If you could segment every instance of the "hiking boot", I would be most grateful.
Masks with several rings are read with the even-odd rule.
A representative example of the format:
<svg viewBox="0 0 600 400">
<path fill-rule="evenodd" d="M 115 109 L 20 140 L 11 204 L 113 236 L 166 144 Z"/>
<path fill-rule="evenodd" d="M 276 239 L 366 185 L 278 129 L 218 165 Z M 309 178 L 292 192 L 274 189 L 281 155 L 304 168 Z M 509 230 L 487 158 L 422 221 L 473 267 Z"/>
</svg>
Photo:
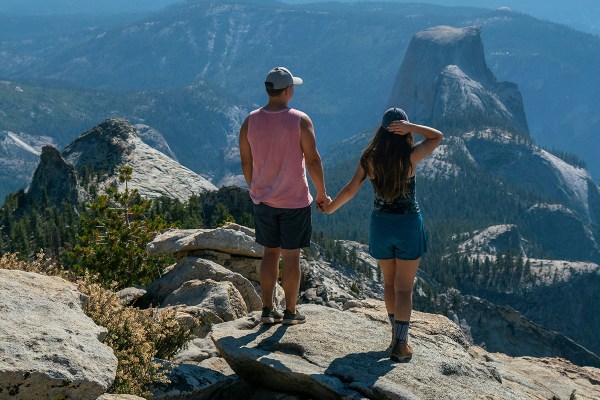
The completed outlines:
<svg viewBox="0 0 600 400">
<path fill-rule="evenodd" d="M 288 325 L 292 325 L 306 323 L 305 316 L 302 315 L 297 311 L 294 313 L 286 309 L 284 312 L 283 320 L 283 324 Z"/>
<path fill-rule="evenodd" d="M 275 308 L 271 308 L 265 307 L 262 310 L 261 321 L 262 323 L 269 324 L 279 323 L 282 322 L 282 316 Z"/>
<path fill-rule="evenodd" d="M 392 348 L 393 348 L 394 342 L 395 341 L 393 337 L 391 341 L 391 342 L 388 347 L 387 347 L 385 351 L 387 352 L 391 352 Z"/>
<path fill-rule="evenodd" d="M 391 354 L 390 356 L 391 360 L 400 362 L 401 361 L 406 361 L 412 359 L 413 351 L 411 347 L 407 342 L 402 342 L 396 341 L 392 347 Z"/>
</svg>

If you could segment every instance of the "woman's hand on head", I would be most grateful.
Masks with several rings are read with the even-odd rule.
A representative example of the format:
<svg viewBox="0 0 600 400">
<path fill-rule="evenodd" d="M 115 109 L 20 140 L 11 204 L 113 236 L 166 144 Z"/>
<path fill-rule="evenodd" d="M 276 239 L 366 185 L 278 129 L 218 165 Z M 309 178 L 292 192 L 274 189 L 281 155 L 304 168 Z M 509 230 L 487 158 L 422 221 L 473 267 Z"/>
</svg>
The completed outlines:
<svg viewBox="0 0 600 400">
<path fill-rule="evenodd" d="M 387 129 L 389 131 L 395 134 L 401 135 L 405 135 L 410 133 L 411 131 L 411 124 L 407 121 L 401 120 L 398 120 L 391 122 Z"/>
</svg>

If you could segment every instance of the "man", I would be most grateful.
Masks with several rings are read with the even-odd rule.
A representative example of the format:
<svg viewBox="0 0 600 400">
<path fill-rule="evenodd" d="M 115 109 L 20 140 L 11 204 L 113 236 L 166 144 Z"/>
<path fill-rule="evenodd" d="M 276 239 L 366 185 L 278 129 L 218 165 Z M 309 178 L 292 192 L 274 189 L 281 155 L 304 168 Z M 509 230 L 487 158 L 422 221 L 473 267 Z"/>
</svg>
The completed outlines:
<svg viewBox="0 0 600 400">
<path fill-rule="evenodd" d="M 242 168 L 255 208 L 254 218 L 257 242 L 265 247 L 260 272 L 261 295 L 263 306 L 261 322 L 268 323 L 300 324 L 305 322 L 305 317 L 296 311 L 296 306 L 301 276 L 300 263 L 300 249 L 310 246 L 311 228 L 311 204 L 313 199 L 309 191 L 305 166 L 317 191 L 316 202 L 319 206 L 332 202 L 326 193 L 322 163 L 317 149 L 313 123 L 305 113 L 288 107 L 295 88 L 303 83 L 302 79 L 293 76 L 289 70 L 278 66 L 270 71 L 264 81 L 269 100 L 267 105 L 250 113 L 241 126 L 239 143 Z M 285 292 L 286 308 L 282 316 L 273 306 L 273 294 L 279 271 L 279 258 L 283 254 L 283 288 Z"/>
</svg>

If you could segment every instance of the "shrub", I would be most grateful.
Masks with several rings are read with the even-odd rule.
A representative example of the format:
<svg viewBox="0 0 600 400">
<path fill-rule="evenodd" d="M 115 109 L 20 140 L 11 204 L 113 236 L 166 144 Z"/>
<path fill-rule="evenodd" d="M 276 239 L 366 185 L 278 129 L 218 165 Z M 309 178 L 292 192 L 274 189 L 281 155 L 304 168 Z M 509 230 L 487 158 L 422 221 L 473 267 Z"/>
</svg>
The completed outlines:
<svg viewBox="0 0 600 400">
<path fill-rule="evenodd" d="M 75 276 L 45 258 L 44 252 L 40 252 L 32 262 L 21 261 L 16 253 L 5 254 L 0 259 L 0 268 L 33 272 L 46 275 L 57 275 L 78 285 L 79 291 L 89 297 L 83 310 L 96 324 L 107 328 L 108 333 L 104 343 L 112 348 L 118 360 L 116 379 L 108 392 L 115 393 L 130 394 L 147 397 L 152 396 L 148 389 L 155 382 L 168 382 L 166 372 L 156 358 L 169 359 L 185 346 L 186 342 L 190 340 L 193 327 L 187 327 L 176 320 L 174 310 L 140 309 L 122 305 L 117 294 L 91 281 L 90 277 Z"/>
<path fill-rule="evenodd" d="M 113 349 L 119 361 L 115 381 L 109 391 L 113 393 L 133 394 L 146 397 L 151 395 L 148 391 L 149 386 L 156 382 L 168 382 L 166 372 L 156 360 L 156 357 L 168 359 L 180 350 L 191 337 L 191 330 L 178 323 L 175 317 L 175 311 L 151 309 L 143 310 L 122 305 L 117 294 L 94 283 L 80 286 L 80 291 L 90 297 L 83 311 L 93 319 L 96 324 L 106 327 L 109 332 L 104 342 Z"/>
</svg>

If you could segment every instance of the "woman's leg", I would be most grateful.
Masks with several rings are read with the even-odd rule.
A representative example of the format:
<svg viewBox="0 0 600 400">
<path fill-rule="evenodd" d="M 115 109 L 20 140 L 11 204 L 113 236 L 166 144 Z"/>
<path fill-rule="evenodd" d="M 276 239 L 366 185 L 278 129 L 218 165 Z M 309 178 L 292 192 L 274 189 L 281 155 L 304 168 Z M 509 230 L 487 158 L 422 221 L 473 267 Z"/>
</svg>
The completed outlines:
<svg viewBox="0 0 600 400">
<path fill-rule="evenodd" d="M 391 350 L 395 334 L 394 328 L 395 324 L 394 311 L 395 313 L 395 296 L 394 285 L 396 270 L 395 259 L 380 259 L 378 262 L 382 271 L 384 282 L 384 299 L 389 321 L 391 326 L 392 340 L 387 350 Z"/>
<path fill-rule="evenodd" d="M 394 333 L 390 359 L 397 361 L 403 361 L 412 358 L 413 351 L 411 347 L 408 343 L 408 334 L 412 309 L 412 294 L 413 284 L 420 261 L 420 259 L 414 260 L 404 260 L 396 259 L 396 272 L 394 284 L 395 294 L 395 317 L 393 333 Z"/>
<path fill-rule="evenodd" d="M 395 303 L 395 307 L 393 312 L 397 321 L 410 321 L 412 309 L 412 296 L 414 280 L 420 263 L 420 258 L 413 260 L 405 260 L 395 259 L 395 277 L 394 281 Z"/>
<path fill-rule="evenodd" d="M 396 276 L 396 259 L 384 259 L 382 260 L 378 260 L 382 273 L 384 281 L 384 300 L 387 312 L 393 315 L 395 312 L 395 307 L 396 302 L 395 297 L 395 292 L 394 288 Z"/>
</svg>

